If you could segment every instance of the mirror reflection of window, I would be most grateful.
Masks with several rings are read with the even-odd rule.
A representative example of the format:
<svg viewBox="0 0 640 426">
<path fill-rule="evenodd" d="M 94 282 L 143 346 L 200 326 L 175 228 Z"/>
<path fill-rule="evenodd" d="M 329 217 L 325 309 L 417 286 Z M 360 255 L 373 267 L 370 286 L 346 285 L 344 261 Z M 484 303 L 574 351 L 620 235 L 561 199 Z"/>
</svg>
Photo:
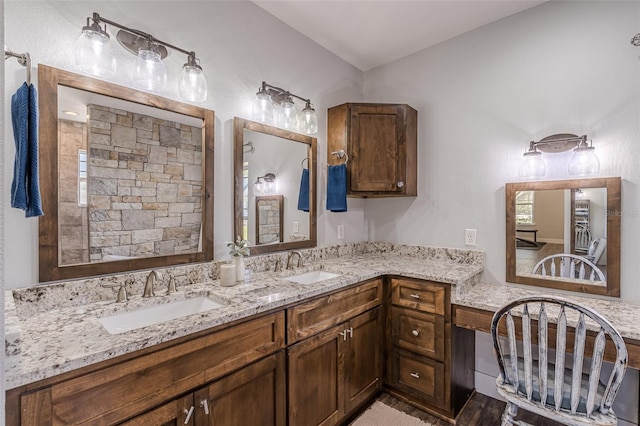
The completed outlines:
<svg viewBox="0 0 640 426">
<path fill-rule="evenodd" d="M 248 228 L 249 212 L 248 214 L 249 206 L 249 192 L 248 188 L 249 184 L 249 162 L 244 160 L 243 165 L 242 190 L 243 209 L 242 214 L 242 219 L 243 231 L 242 235 L 243 239 L 248 240 Z"/>
<path fill-rule="evenodd" d="M 518 191 L 516 194 L 516 224 L 534 224 L 534 191 Z"/>
<path fill-rule="evenodd" d="M 87 151 L 84 149 L 79 149 L 78 152 L 78 207 L 87 207 Z"/>
</svg>

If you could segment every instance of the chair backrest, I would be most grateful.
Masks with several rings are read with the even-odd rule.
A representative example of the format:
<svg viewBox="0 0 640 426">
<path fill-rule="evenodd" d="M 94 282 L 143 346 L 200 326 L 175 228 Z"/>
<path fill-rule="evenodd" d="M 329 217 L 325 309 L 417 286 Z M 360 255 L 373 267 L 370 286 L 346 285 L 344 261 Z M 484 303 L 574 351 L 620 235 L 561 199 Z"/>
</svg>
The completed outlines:
<svg viewBox="0 0 640 426">
<path fill-rule="evenodd" d="M 603 317 L 595 311 L 562 298 L 546 295 L 517 299 L 498 310 L 493 317 L 491 330 L 495 352 L 503 381 L 514 387 L 514 391 L 530 402 L 560 412 L 563 401 L 566 405 L 567 390 L 570 390 L 570 409 L 563 408 L 562 412 L 578 413 L 590 417 L 594 410 L 606 415 L 610 410 L 623 378 L 627 364 L 627 350 L 623 339 L 617 330 Z M 611 339 L 617 351 L 617 355 L 611 374 L 603 391 L 601 383 L 601 369 L 607 336 Z M 587 327 L 585 316 L 597 325 L 595 330 L 596 334 L 592 350 L 587 389 L 583 388 L 584 379 L 583 374 Z M 571 378 L 565 384 L 565 355 L 567 343 L 568 322 L 575 333 L 571 371 Z M 504 352 L 499 341 L 499 325 L 503 316 L 505 316 L 508 350 Z M 522 353 L 519 355 L 516 341 L 516 329 L 514 316 L 521 315 L 522 337 Z M 556 322 L 556 339 L 555 348 L 550 348 L 548 340 L 549 324 Z M 536 322 L 538 330 L 537 335 L 538 359 L 534 361 L 532 352 L 533 338 L 532 330 Z M 523 371 L 519 371 L 518 362 L 511 362 L 522 358 Z M 600 391 L 601 401 L 596 408 L 596 397 Z M 555 322 L 551 316 L 551 311 L 558 312 Z M 584 412 L 578 410 L 582 399 Z M 538 374 L 535 378 L 534 364 L 537 365 Z M 518 392 L 518 388 L 524 388 L 523 392 Z M 555 349 L 555 355 L 548 353 Z M 549 404 L 548 395 L 553 400 Z M 510 363 L 504 362 L 508 358 Z"/>
<path fill-rule="evenodd" d="M 593 263 L 597 265 L 598 262 L 604 251 L 606 247 L 607 242 L 606 238 L 598 238 L 591 243 L 589 247 L 587 255 L 588 256 L 584 256 Z"/>
<path fill-rule="evenodd" d="M 591 235 L 590 230 L 585 226 L 578 223 L 575 227 L 575 233 L 574 250 L 579 253 L 587 253 L 591 243 Z"/>
<path fill-rule="evenodd" d="M 546 276 L 567 278 L 574 279 L 583 279 L 593 281 L 606 281 L 604 274 L 596 265 L 585 257 L 566 253 L 550 255 L 542 259 L 536 264 L 532 270 L 532 274 L 538 274 Z"/>
</svg>

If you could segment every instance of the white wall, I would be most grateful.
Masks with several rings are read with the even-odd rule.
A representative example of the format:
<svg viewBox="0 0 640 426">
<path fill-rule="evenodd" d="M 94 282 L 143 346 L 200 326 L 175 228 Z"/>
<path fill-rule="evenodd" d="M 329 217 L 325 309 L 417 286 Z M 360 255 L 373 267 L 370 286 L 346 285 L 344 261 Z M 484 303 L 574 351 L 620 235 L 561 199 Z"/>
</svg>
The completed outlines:
<svg viewBox="0 0 640 426">
<path fill-rule="evenodd" d="M 376 240 L 462 248 L 465 228 L 477 228 L 478 248 L 486 251 L 485 282 L 505 283 L 505 216 L 504 183 L 519 181 L 518 167 L 528 141 L 559 133 L 587 134 L 593 141 L 601 162 L 601 176 L 621 176 L 623 180 L 622 196 L 621 277 L 622 301 L 640 302 L 640 264 L 636 261 L 640 247 L 640 166 L 640 49 L 631 45 L 630 40 L 640 29 L 640 2 L 556 2 L 546 3 L 366 73 L 364 84 L 365 101 L 407 102 L 419 111 L 418 195 L 415 199 L 367 200 L 366 211 L 370 240 Z M 495 372 L 485 367 L 496 364 L 492 354 L 478 349 L 476 359 L 476 388 L 483 393 L 492 394 L 495 387 Z M 633 392 L 619 393 L 617 406 L 625 406 L 623 419 L 637 423 L 638 401 L 638 371 L 630 370 L 625 380 Z M 547 163 L 547 179 L 567 179 L 566 166 L 569 153 Z M 479 348 L 487 347 L 487 335 L 478 333 Z"/>
<path fill-rule="evenodd" d="M 87 17 L 96 12 L 113 21 L 149 32 L 158 38 L 174 45 L 196 51 L 208 81 L 210 95 L 204 106 L 216 112 L 215 147 L 214 236 L 216 259 L 225 259 L 228 253 L 223 243 L 233 238 L 233 133 L 232 120 L 234 116 L 251 118 L 251 104 L 257 90 L 263 80 L 313 100 L 321 124 L 318 139 L 318 189 L 320 206 L 324 205 L 326 181 L 326 108 L 348 101 L 359 101 L 362 97 L 362 73 L 253 4 L 245 1 L 223 2 L 185 1 L 143 2 L 25 1 L 10 0 L 6 3 L 5 20 L 6 44 L 17 51 L 29 51 L 34 62 L 74 71 L 73 46 Z M 7 288 L 37 285 L 38 237 L 37 219 L 24 219 L 23 211 L 9 208 L 6 195 L 3 199 L 6 239 L 11 242 L 11 249 L 5 255 Z M 367 232 L 364 223 L 364 201 L 349 199 L 349 213 L 326 213 L 322 207 L 318 211 L 318 243 L 322 245 L 366 240 Z M 24 80 L 24 68 L 7 60 L 5 65 L 6 75 L 5 95 L 10 97 Z M 11 128 L 4 126 L 4 133 L 4 177 L 10 182 L 15 152 Z M 166 61 L 170 82 L 176 82 L 185 57 L 173 51 Z M 113 82 L 126 85 L 129 78 L 125 70 L 130 68 L 134 56 L 121 52 L 117 59 L 126 66 L 119 67 Z M 345 224 L 348 229 L 345 240 L 337 240 L 337 224 Z M 166 97 L 177 98 L 177 90 L 171 85 Z M 116 42 L 115 51 L 122 51 Z M 3 115 L 9 121 L 9 111 Z"/>
</svg>

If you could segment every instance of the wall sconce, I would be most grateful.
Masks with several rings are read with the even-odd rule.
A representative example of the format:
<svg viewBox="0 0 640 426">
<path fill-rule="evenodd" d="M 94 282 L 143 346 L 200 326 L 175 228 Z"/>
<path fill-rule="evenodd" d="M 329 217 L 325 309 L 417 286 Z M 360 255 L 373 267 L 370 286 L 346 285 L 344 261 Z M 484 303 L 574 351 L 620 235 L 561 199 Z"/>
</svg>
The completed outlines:
<svg viewBox="0 0 640 426">
<path fill-rule="evenodd" d="M 599 160 L 595 153 L 595 149 L 592 145 L 591 140 L 587 141 L 587 135 L 580 136 L 569 134 L 556 134 L 545 138 L 536 142 L 531 140 L 528 150 L 524 153 L 524 157 L 520 167 L 520 176 L 523 178 L 542 178 L 546 173 L 546 165 L 542 156 L 542 152 L 549 153 L 556 153 L 563 152 L 573 149 L 574 152 L 568 164 L 568 171 L 570 175 L 577 176 L 583 176 L 597 174 L 600 167 Z"/>
<path fill-rule="evenodd" d="M 310 99 L 303 98 L 283 89 L 270 85 L 263 81 L 254 101 L 252 111 L 253 120 L 269 124 L 276 125 L 285 129 L 294 130 L 298 130 L 303 133 L 309 135 L 318 133 L 318 119 L 315 111 L 311 104 Z M 295 106 L 293 97 L 305 102 L 305 106 L 302 110 L 299 119 Z"/>
<path fill-rule="evenodd" d="M 636 46 L 640 46 L 640 33 L 638 33 L 632 38 L 631 43 L 632 45 Z"/>
<path fill-rule="evenodd" d="M 167 47 L 187 55 L 187 61 L 184 65 L 178 83 L 178 94 L 181 99 L 193 102 L 204 102 L 207 97 L 207 83 L 194 51 L 188 51 L 157 39 L 150 34 L 130 28 L 104 18 L 94 12 L 92 17 L 87 17 L 87 25 L 82 28 L 82 32 L 75 44 L 75 61 L 77 66 L 82 72 L 101 77 L 109 77 L 114 75 L 116 70 L 116 61 L 114 57 L 109 35 L 106 30 L 106 24 L 119 28 L 116 38 L 125 49 L 137 56 L 136 64 L 133 74 L 133 87 L 154 92 L 159 92 L 165 89 L 167 82 L 166 68 L 162 61 L 168 54 Z M 104 29 L 100 24 L 104 24 Z"/>
<path fill-rule="evenodd" d="M 257 177 L 256 181 L 253 188 L 253 195 L 258 196 L 273 195 L 276 191 L 276 175 L 272 173 L 268 173 L 263 176 Z"/>
</svg>

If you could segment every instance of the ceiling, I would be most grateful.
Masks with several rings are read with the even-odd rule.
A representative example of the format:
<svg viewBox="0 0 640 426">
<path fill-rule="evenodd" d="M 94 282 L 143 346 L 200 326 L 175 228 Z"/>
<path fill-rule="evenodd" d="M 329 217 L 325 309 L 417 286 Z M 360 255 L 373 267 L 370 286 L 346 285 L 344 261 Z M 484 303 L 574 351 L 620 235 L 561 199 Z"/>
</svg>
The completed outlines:
<svg viewBox="0 0 640 426">
<path fill-rule="evenodd" d="M 402 1 L 382 0 L 363 0 L 349 1 L 327 0 L 323 1 L 309 0 L 268 1 L 254 0 L 255 4 L 333 53 L 361 70 L 365 71 L 396 60 L 508 16 L 540 4 L 545 1 L 521 0 L 443 0 L 439 1 L 425 0 Z"/>
</svg>

